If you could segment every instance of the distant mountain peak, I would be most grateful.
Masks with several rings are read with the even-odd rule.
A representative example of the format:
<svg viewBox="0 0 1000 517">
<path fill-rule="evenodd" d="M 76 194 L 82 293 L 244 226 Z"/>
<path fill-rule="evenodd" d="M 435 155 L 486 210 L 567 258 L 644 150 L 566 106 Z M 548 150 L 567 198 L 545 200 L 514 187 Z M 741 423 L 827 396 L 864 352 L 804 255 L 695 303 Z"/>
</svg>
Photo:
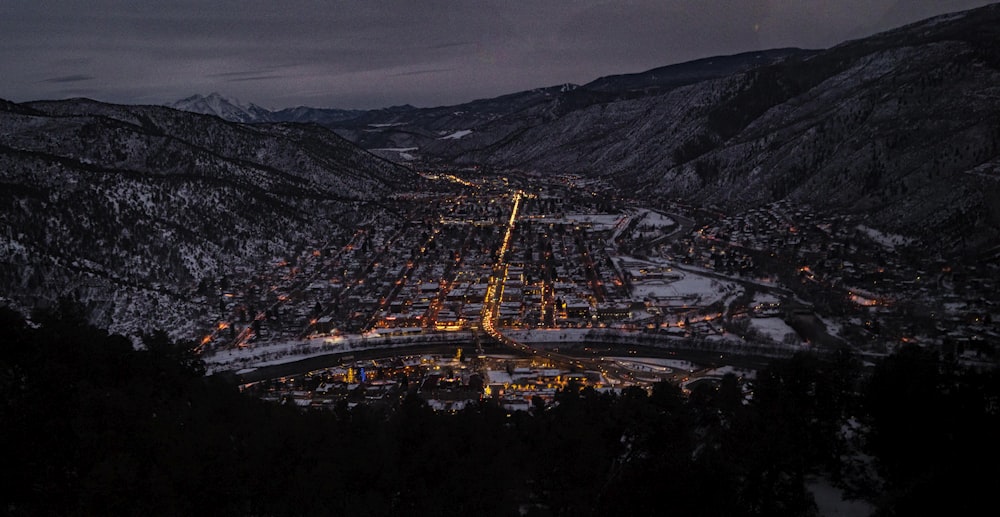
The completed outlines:
<svg viewBox="0 0 1000 517">
<path fill-rule="evenodd" d="M 229 121 L 246 123 L 267 122 L 272 121 L 273 117 L 271 111 L 251 103 L 244 104 L 235 98 L 226 96 L 215 91 L 206 96 L 196 94 L 167 105 L 172 108 L 190 112 L 216 116 Z"/>
</svg>

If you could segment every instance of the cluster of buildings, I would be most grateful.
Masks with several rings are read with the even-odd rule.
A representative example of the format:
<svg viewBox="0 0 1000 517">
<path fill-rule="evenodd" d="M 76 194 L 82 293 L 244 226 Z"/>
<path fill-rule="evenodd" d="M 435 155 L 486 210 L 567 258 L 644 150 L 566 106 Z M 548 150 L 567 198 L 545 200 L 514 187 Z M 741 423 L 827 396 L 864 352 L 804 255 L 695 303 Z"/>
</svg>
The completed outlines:
<svg viewBox="0 0 1000 517">
<path fill-rule="evenodd" d="M 478 329 L 490 280 L 495 273 L 502 230 L 511 209 L 512 191 L 506 181 L 460 181 L 430 197 L 397 199 L 403 216 L 358 228 L 345 245 L 303 249 L 296 255 L 276 258 L 266 271 L 231 279 L 231 287 L 221 293 L 220 317 L 214 332 L 205 338 L 207 350 L 236 346 L 249 346 L 260 340 L 286 340 L 327 334 L 377 332 L 393 335 Z M 500 295 L 499 324 L 513 328 L 570 328 L 647 325 L 651 320 L 643 300 L 632 297 L 616 249 L 616 237 L 632 219 L 626 212 L 600 213 L 591 197 L 571 189 L 580 187 L 568 179 L 570 188 L 558 182 L 526 196 L 504 259 L 504 278 Z M 646 234 L 657 229 L 647 224 L 641 227 Z"/>
<path fill-rule="evenodd" d="M 774 282 L 794 291 L 800 300 L 807 300 L 830 332 L 865 351 L 887 352 L 904 343 L 920 343 L 971 362 L 994 363 L 1000 358 L 994 345 L 1000 341 L 1000 333 L 990 324 L 1000 311 L 996 297 L 1000 283 L 1000 261 L 972 259 L 965 263 L 950 262 L 906 237 L 880 232 L 867 226 L 855 216 L 819 214 L 807 208 L 780 202 L 734 215 L 718 217 L 676 246 L 660 251 L 671 258 L 736 276 Z"/>
<path fill-rule="evenodd" d="M 360 404 L 393 406 L 409 393 L 416 394 L 436 411 L 457 412 L 469 405 L 492 399 L 509 411 L 518 411 L 552 403 L 557 392 L 570 383 L 602 390 L 612 389 L 598 372 L 572 372 L 537 359 L 508 356 L 487 356 L 465 357 L 460 347 L 454 356 L 430 355 L 408 355 L 376 360 L 342 362 L 338 365 L 298 375 L 277 378 L 243 385 L 243 390 L 265 400 L 292 405 L 305 409 L 349 410 Z"/>
<path fill-rule="evenodd" d="M 668 213 L 632 206 L 602 190 L 598 181 L 567 175 L 544 179 L 529 177 L 462 178 L 449 174 L 437 176 L 436 190 L 395 198 L 397 216 L 371 221 L 348 236 L 277 258 L 265 271 L 232 276 L 220 295 L 217 323 L 203 341 L 207 351 L 266 342 L 348 334 L 423 335 L 481 329 L 484 314 L 496 314 L 496 326 L 510 330 L 602 329 L 611 332 L 666 333 L 675 338 L 752 339 L 745 320 L 771 331 L 771 343 L 849 343 L 862 350 L 879 352 L 907 342 L 928 344 L 970 359 L 995 362 L 998 335 L 991 322 L 997 315 L 998 261 L 951 265 L 920 249 L 911 249 L 909 240 L 875 231 L 851 216 L 818 214 L 806 207 L 777 203 L 730 215 L 672 205 Z M 506 233 L 516 195 L 520 205 L 512 232 Z"/>
</svg>

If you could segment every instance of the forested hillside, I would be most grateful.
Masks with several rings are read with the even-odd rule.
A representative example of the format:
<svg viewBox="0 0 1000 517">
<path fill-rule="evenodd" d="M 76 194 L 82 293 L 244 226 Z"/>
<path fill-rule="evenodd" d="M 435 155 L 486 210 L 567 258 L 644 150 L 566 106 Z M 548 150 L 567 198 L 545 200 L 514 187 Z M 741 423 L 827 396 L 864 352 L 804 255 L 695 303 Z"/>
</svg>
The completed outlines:
<svg viewBox="0 0 1000 517">
<path fill-rule="evenodd" d="M 24 310 L 54 302 L 61 295 L 74 296 L 87 305 L 95 322 L 116 332 L 130 333 L 155 328 L 169 329 L 175 336 L 190 336 L 199 327 L 198 284 L 228 276 L 245 279 L 274 257 L 296 252 L 311 242 L 345 242 L 360 224 L 392 216 L 381 200 L 404 184 L 413 186 L 417 174 L 363 151 L 324 128 L 314 125 L 241 125 L 212 117 L 152 106 L 120 106 L 79 99 L 25 104 L 0 103 L 0 294 Z"/>
<path fill-rule="evenodd" d="M 874 503 L 881 515 L 966 514 L 988 506 L 1000 477 L 990 466 L 1000 459 L 997 373 L 966 372 L 918 347 L 908 347 L 869 366 L 846 351 L 827 360 L 806 354 L 773 363 L 752 384 L 752 396 L 747 400 L 732 375 L 715 388 L 703 384 L 686 398 L 674 384 L 658 383 L 650 394 L 636 386 L 615 394 L 567 386 L 551 408 L 509 413 L 490 399 L 455 414 L 436 413 L 414 394 L 388 409 L 342 405 L 335 411 L 306 411 L 249 398 L 216 377 L 206 377 L 189 344 L 172 342 L 162 333 L 147 334 L 139 351 L 126 339 L 87 325 L 78 307 L 65 302 L 53 310 L 35 313 L 31 325 L 10 309 L 0 310 L 4 338 L 0 350 L 0 427 L 5 476 L 1 502 L 9 515 L 445 515 L 660 515 L 816 515 L 811 486 L 821 480 Z"/>
<path fill-rule="evenodd" d="M 522 131 L 498 144 L 469 152 L 458 161 L 538 171 L 564 171 L 607 178 L 628 191 L 645 191 L 653 198 L 679 199 L 732 212 L 784 199 L 837 213 L 864 213 L 873 226 L 923 239 L 941 253 L 968 253 L 994 246 L 1000 231 L 1000 105 L 996 102 L 1000 73 L 1000 4 L 969 11 L 941 16 L 817 52 L 789 55 L 786 59 L 644 97 L 592 105 Z"/>
</svg>

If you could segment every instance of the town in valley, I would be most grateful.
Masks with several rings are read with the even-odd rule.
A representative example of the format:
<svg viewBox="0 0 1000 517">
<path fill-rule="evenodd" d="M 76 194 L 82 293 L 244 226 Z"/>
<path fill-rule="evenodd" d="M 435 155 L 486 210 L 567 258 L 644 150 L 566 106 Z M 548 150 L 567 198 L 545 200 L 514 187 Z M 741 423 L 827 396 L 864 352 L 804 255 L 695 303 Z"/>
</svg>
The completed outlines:
<svg viewBox="0 0 1000 517">
<path fill-rule="evenodd" d="M 909 239 L 876 231 L 857 216 L 823 214 L 784 202 L 732 214 L 672 202 L 656 204 L 627 197 L 598 180 L 572 175 L 545 176 L 515 171 L 487 174 L 471 168 L 422 171 L 419 188 L 391 196 L 393 217 L 357 227 L 343 245 L 313 242 L 254 271 L 236 271 L 198 285 L 206 331 L 197 348 L 212 373 L 231 375 L 248 391 L 261 397 L 304 407 L 334 408 L 397 400 L 414 391 L 438 410 L 452 411 L 493 396 L 511 411 L 542 407 L 570 383 L 607 391 L 668 381 L 687 389 L 698 383 L 716 384 L 727 374 L 735 375 L 750 395 L 754 373 L 770 360 L 804 352 L 827 353 L 847 346 L 861 357 L 885 356 L 904 344 L 918 343 L 975 368 L 995 365 L 996 332 L 989 319 L 998 275 L 997 263 L 954 263 L 912 245 Z"/>
</svg>

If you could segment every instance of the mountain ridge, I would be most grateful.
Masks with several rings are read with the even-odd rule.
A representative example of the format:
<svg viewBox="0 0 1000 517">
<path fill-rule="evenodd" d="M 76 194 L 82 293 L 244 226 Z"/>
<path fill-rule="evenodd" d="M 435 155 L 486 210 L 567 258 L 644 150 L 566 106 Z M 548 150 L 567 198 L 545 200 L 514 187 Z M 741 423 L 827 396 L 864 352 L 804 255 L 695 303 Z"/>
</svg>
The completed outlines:
<svg viewBox="0 0 1000 517">
<path fill-rule="evenodd" d="M 390 216 L 383 201 L 386 194 L 420 179 L 412 171 L 378 158 L 316 124 L 246 125 L 158 106 L 125 106 L 77 99 L 19 104 L 0 103 L 0 177 L 3 203 L 0 233 L 0 285 L 6 301 L 26 311 L 65 296 L 81 300 L 97 325 L 129 335 L 151 330 L 136 325 L 157 326 L 185 339 L 208 324 L 202 286 L 225 277 L 236 279 L 252 274 L 254 268 L 302 247 L 307 242 L 339 242 L 367 221 Z"/>
<path fill-rule="evenodd" d="M 171 104 L 175 108 L 216 115 L 237 122 L 315 122 L 331 129 L 354 143 L 388 158 L 405 161 L 400 152 L 390 150 L 418 147 L 423 150 L 421 157 L 429 159 L 448 159 L 461 153 L 495 144 L 513 133 L 547 120 L 590 105 L 652 95 L 707 78 L 719 77 L 738 70 L 812 51 L 790 48 L 784 48 L 713 57 L 673 64 L 631 74 L 604 76 L 582 85 L 562 84 L 519 91 L 491 98 L 482 98 L 455 105 L 419 108 L 407 105 L 367 110 L 344 110 L 332 108 L 296 107 L 251 114 L 234 99 L 226 109 L 214 110 L 181 101 Z M 444 144 L 436 140 L 459 131 L 468 131 L 470 137 Z M 205 99 L 200 94 L 188 98 Z"/>
<path fill-rule="evenodd" d="M 607 179 L 623 190 L 645 192 L 652 198 L 679 198 L 732 211 L 786 199 L 824 209 L 868 214 L 881 227 L 918 238 L 950 254 L 972 252 L 1000 239 L 997 177 L 1000 128 L 990 120 L 1000 120 L 994 85 L 999 83 L 1000 3 L 979 8 L 937 16 L 819 50 L 780 49 L 706 58 L 635 73 L 601 77 L 574 88 L 539 88 L 453 106 L 353 112 L 319 122 L 359 146 L 399 163 L 573 172 Z M 314 116 L 300 108 L 298 121 Z"/>
<path fill-rule="evenodd" d="M 206 96 L 196 94 L 166 105 L 171 108 L 190 112 L 216 116 L 234 122 L 272 122 L 272 111 L 252 103 L 244 104 L 237 99 L 226 97 L 215 91 Z"/>
<path fill-rule="evenodd" d="M 156 308 L 191 295 L 183 289 L 211 277 L 247 273 L 246 267 L 325 236 L 336 242 L 364 220 L 391 216 L 382 200 L 387 193 L 421 180 L 407 165 L 477 167 L 485 171 L 569 172 L 603 179 L 652 207 L 678 200 L 731 213 L 784 200 L 825 212 L 863 214 L 872 226 L 919 240 L 924 252 L 948 256 L 995 251 L 1000 235 L 1000 36 L 1000 3 L 982 8 L 940 16 L 822 50 L 783 49 L 702 60 L 630 75 L 602 77 L 582 86 L 556 85 L 446 107 L 418 108 L 406 105 L 367 111 L 292 109 L 285 114 L 294 121 L 241 122 L 159 106 L 126 106 L 81 99 L 16 103 L 0 100 L 0 180 L 3 184 L 0 285 L 24 308 L 70 293 L 86 301 L 108 328 L 140 320 L 128 311 L 145 310 L 145 319 L 184 329 L 184 309 L 156 319 Z M 235 117 L 253 107 L 220 96 L 187 99 Z"/>
<path fill-rule="evenodd" d="M 727 76 L 691 84 L 657 95 L 590 106 L 510 136 L 501 143 L 462 154 L 452 161 L 486 167 L 572 172 L 609 179 L 624 190 L 649 192 L 649 198 L 679 198 L 731 212 L 785 199 L 823 209 L 868 214 L 875 225 L 922 239 L 933 249 L 952 254 L 969 253 L 995 242 L 1000 234 L 999 182 L 1000 112 L 995 85 L 1000 83 L 1000 3 L 981 8 L 937 17 L 805 55 L 797 56 Z"/>
</svg>

